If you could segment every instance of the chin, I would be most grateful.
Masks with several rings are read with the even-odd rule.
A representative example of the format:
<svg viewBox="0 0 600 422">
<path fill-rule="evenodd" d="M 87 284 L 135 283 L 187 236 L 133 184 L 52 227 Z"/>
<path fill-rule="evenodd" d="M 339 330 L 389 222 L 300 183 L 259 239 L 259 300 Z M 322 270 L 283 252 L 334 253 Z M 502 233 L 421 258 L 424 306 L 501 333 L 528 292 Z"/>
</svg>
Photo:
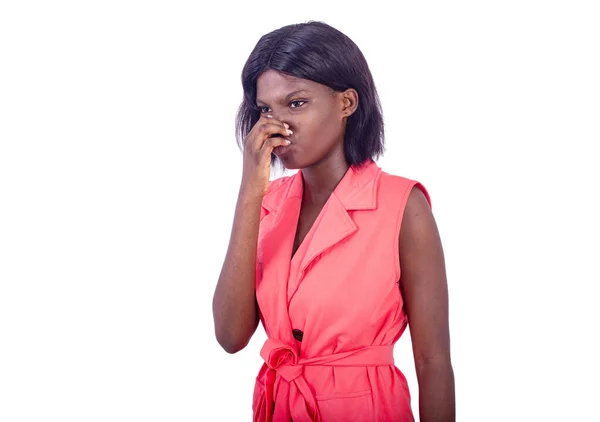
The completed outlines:
<svg viewBox="0 0 600 422">
<path fill-rule="evenodd" d="M 284 168 L 288 170 L 294 170 L 299 169 L 305 167 L 300 165 L 299 164 L 292 160 L 286 160 L 280 159 L 280 161 Z"/>
<path fill-rule="evenodd" d="M 288 152 L 277 154 L 273 153 L 278 159 L 281 164 L 285 169 L 292 170 L 299 169 L 304 167 L 298 160 L 296 154 L 292 154 Z"/>
</svg>

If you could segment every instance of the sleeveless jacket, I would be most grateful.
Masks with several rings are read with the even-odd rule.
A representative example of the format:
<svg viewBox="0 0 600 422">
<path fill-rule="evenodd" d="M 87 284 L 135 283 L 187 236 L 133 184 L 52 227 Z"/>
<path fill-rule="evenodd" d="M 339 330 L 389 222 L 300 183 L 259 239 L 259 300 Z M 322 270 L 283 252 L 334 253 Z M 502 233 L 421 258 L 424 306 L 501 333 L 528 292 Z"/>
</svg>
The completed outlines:
<svg viewBox="0 0 600 422">
<path fill-rule="evenodd" d="M 295 254 L 291 257 L 303 192 L 302 171 L 272 181 L 262 203 L 257 252 L 256 291 L 261 321 L 268 337 L 261 351 L 264 362 L 256 379 L 253 401 L 254 421 L 321 422 L 413 421 L 408 387 L 404 375 L 394 364 L 393 347 L 408 325 L 399 285 L 401 269 L 399 263 L 399 233 L 408 196 L 414 186 L 420 188 L 430 203 L 429 194 L 419 182 L 384 172 L 374 161 L 369 160 L 360 168 L 351 166 L 333 191 Z"/>
</svg>

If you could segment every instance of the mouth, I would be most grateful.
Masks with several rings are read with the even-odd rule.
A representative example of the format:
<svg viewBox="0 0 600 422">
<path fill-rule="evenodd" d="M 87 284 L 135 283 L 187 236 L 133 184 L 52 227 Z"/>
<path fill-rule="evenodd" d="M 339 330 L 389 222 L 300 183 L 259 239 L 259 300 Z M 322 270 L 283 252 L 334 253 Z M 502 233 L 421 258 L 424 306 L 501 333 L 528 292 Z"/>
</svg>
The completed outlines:
<svg viewBox="0 0 600 422">
<path fill-rule="evenodd" d="M 287 145 L 281 145 L 276 147 L 271 151 L 277 155 L 282 155 L 289 150 L 292 145 L 293 147 L 293 141 L 291 144 Z M 277 133 L 278 134 L 273 134 L 268 138 L 283 138 L 285 137 L 281 134 Z M 290 135 L 286 138 L 291 140 L 291 139 Z"/>
<path fill-rule="evenodd" d="M 287 145 L 283 145 L 273 148 L 273 153 L 278 156 L 283 155 L 290 151 L 290 150 L 293 145 L 294 144 L 291 144 Z"/>
</svg>

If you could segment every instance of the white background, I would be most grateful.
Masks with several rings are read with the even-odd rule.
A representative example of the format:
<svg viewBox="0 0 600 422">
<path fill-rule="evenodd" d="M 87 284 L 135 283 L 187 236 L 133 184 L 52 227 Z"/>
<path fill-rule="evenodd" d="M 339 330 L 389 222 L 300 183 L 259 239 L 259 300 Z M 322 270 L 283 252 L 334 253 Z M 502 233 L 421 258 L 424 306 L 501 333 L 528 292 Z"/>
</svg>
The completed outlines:
<svg viewBox="0 0 600 422">
<path fill-rule="evenodd" d="M 387 153 L 378 163 L 386 171 L 419 180 L 429 189 L 446 253 L 450 299 L 452 351 L 459 421 L 598 421 L 598 312 L 599 256 L 598 145 L 600 141 L 600 17 L 595 2 L 570 1 L 338 2 L 328 1 L 227 3 L 122 1 L 52 2 L 5 1 L 0 4 L 0 421 L 250 421 L 253 381 L 262 362 L 258 354 L 265 336 L 261 326 L 247 348 L 233 356 L 219 348 L 214 336 L 211 301 L 226 249 L 241 175 L 241 156 L 234 139 L 234 116 L 242 96 L 240 77 L 242 66 L 261 35 L 287 24 L 320 19 L 343 31 L 358 44 L 369 62 L 384 107 Z M 396 363 L 408 378 L 417 415 L 418 393 L 408 334 L 396 344 Z"/>
</svg>

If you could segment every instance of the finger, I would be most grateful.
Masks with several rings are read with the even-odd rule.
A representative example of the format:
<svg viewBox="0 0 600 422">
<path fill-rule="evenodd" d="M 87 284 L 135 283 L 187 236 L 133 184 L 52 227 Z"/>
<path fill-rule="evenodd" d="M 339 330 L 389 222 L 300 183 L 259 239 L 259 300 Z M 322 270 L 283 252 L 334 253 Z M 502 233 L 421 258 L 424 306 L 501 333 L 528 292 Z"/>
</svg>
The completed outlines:
<svg viewBox="0 0 600 422">
<path fill-rule="evenodd" d="M 266 117 L 273 121 L 277 122 L 283 125 L 285 129 L 289 129 L 291 127 L 287 123 L 273 118 L 271 115 L 267 115 Z"/>
<path fill-rule="evenodd" d="M 248 135 L 244 143 L 245 147 L 251 147 L 254 149 L 260 149 L 265 140 L 271 136 L 276 135 L 276 134 L 284 137 L 288 135 L 282 123 L 269 119 L 265 116 L 262 116 L 255 124 Z"/>
<path fill-rule="evenodd" d="M 265 116 L 261 116 L 264 117 L 270 122 L 274 122 L 282 124 L 285 128 L 285 129 L 289 129 L 289 125 L 286 123 L 280 120 L 276 119 L 275 120 L 271 114 Z"/>
<path fill-rule="evenodd" d="M 258 143 L 258 140 L 261 127 L 263 125 L 266 123 L 274 123 L 279 122 L 273 118 L 272 114 L 267 115 L 261 114 L 258 119 L 248 133 L 244 139 L 244 148 Z M 254 142 L 251 141 L 254 139 Z"/>
<path fill-rule="evenodd" d="M 282 138 L 277 137 L 273 138 L 268 138 L 264 143 L 262 149 L 263 151 L 267 151 L 270 153 L 275 147 L 279 146 L 283 146 L 290 145 L 291 141 L 286 138 Z"/>
<path fill-rule="evenodd" d="M 255 143 L 255 147 L 259 149 L 261 148 L 264 142 L 268 139 L 274 138 L 276 139 L 281 137 L 286 138 L 294 133 L 283 125 L 284 124 L 265 122 L 259 126 L 257 135 Z"/>
</svg>

